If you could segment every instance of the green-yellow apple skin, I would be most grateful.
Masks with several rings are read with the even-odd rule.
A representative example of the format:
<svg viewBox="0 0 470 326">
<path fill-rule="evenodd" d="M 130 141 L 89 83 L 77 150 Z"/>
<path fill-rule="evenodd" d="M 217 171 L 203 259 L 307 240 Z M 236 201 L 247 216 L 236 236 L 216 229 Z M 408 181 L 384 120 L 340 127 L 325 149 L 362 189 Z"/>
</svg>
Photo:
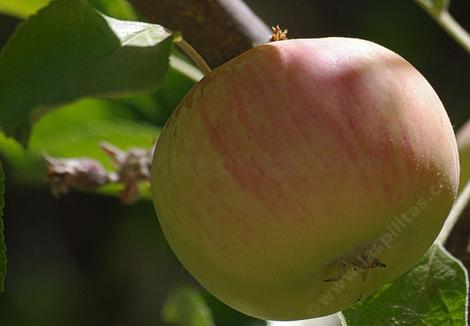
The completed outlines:
<svg viewBox="0 0 470 326">
<path fill-rule="evenodd" d="M 189 272 L 207 289 L 226 304 L 248 315 L 271 320 L 294 320 L 326 315 L 346 308 L 406 271 L 422 256 L 438 234 L 458 191 L 459 161 L 455 135 L 443 105 L 431 86 L 414 67 L 394 52 L 368 41 L 345 38 L 289 40 L 265 44 L 250 50 L 214 70 L 193 87 L 177 108 L 165 126 L 158 141 L 152 166 L 152 185 L 153 199 L 163 232 L 176 255 Z M 387 267 L 369 268 L 356 262 L 363 256 L 376 258 Z"/>
<path fill-rule="evenodd" d="M 470 180 L 470 120 L 457 132 L 457 140 L 460 157 L 460 165 L 461 169 L 460 180 L 460 185 L 461 191 Z"/>
</svg>

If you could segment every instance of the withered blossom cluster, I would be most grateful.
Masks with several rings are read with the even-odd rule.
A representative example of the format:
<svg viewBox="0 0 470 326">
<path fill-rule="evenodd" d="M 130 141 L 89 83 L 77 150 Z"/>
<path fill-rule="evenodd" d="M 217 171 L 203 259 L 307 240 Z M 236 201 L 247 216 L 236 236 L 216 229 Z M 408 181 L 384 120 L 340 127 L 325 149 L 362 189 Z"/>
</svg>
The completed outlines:
<svg viewBox="0 0 470 326">
<path fill-rule="evenodd" d="M 269 41 L 272 42 L 274 42 L 288 39 L 287 35 L 288 31 L 287 29 L 282 30 L 280 26 L 278 25 L 274 26 L 276 27 L 272 27 L 272 33 L 271 37 Z"/>
<path fill-rule="evenodd" d="M 83 191 L 95 191 L 102 186 L 113 183 L 120 183 L 124 186 L 120 194 L 121 201 L 126 204 L 131 204 L 138 200 L 140 196 L 139 185 L 142 182 L 150 183 L 150 172 L 152 159 L 154 148 L 131 148 L 127 150 L 123 150 L 107 142 L 101 142 L 100 147 L 111 159 L 116 171 L 107 171 L 99 161 L 88 158 L 56 158 L 46 154 L 43 156 L 47 164 L 47 175 L 51 188 L 52 194 L 56 197 L 69 193 L 73 189 Z"/>
</svg>

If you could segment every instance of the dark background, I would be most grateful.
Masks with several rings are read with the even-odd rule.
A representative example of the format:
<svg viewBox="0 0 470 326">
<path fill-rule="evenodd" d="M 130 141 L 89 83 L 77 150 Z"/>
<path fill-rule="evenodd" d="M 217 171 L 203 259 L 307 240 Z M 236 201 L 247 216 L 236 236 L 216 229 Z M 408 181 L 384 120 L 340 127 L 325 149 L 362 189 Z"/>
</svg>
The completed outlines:
<svg viewBox="0 0 470 326">
<path fill-rule="evenodd" d="M 4 220 L 9 263 L 5 294 L 0 296 L 0 325 L 49 325 L 162 325 L 160 314 L 162 305 L 169 292 L 179 285 L 195 283 L 174 257 L 161 233 L 151 202 L 145 199 L 130 207 L 121 205 L 117 198 L 76 192 L 57 200 L 52 198 L 46 184 L 27 185 L 14 178 L 9 178 L 8 158 L 4 158 L 7 178 Z M 372 0 L 350 1 L 318 1 L 306 0 L 286 1 L 248 0 L 248 4 L 269 26 L 278 24 L 289 29 L 290 38 L 306 37 L 345 36 L 369 39 L 385 46 L 400 54 L 416 66 L 435 88 L 447 110 L 456 130 L 470 117 L 470 57 L 412 1 L 380 1 Z M 450 12 L 470 31 L 470 2 L 465 0 L 453 0 Z M 217 314 L 220 325 L 241 325 L 240 316 L 209 299 Z M 0 15 L 0 46 L 4 44 L 20 20 Z"/>
</svg>

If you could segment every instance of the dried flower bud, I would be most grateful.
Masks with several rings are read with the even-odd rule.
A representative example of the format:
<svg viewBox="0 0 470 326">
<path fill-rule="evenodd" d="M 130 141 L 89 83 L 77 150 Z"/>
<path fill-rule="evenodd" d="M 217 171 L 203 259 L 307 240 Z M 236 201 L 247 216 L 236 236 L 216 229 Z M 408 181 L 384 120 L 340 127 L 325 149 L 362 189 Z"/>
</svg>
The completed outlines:
<svg viewBox="0 0 470 326">
<path fill-rule="evenodd" d="M 139 196 L 139 190 L 138 186 L 140 181 L 150 181 L 150 172 L 153 153 L 153 149 L 135 148 L 131 148 L 126 151 L 124 151 L 109 143 L 103 142 L 100 146 L 104 152 L 110 156 L 117 169 L 118 181 L 124 184 L 124 189 L 121 194 L 121 199 L 124 203 L 129 204 L 135 202 Z"/>
<path fill-rule="evenodd" d="M 286 40 L 288 39 L 287 35 L 288 31 L 287 29 L 283 30 L 281 29 L 279 25 L 274 26 L 276 27 L 272 27 L 272 32 L 273 32 L 270 39 L 270 42 L 280 41 L 282 40 Z"/>
<path fill-rule="evenodd" d="M 67 194 L 72 189 L 76 189 L 86 191 L 90 191 L 95 190 L 99 187 L 112 181 L 113 176 L 108 174 L 101 164 L 101 163 L 95 160 L 84 158 L 62 159 L 55 158 L 44 154 L 43 156 L 47 164 L 47 176 L 51 186 L 51 191 L 54 196 L 58 197 L 63 194 Z"/>
</svg>

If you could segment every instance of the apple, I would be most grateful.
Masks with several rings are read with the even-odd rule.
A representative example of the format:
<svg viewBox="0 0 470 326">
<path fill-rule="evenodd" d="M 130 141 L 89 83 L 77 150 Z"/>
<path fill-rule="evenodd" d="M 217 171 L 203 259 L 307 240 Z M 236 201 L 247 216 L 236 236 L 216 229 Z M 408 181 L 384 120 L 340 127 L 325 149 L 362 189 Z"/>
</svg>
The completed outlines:
<svg viewBox="0 0 470 326">
<path fill-rule="evenodd" d="M 461 191 L 470 180 L 470 121 L 468 121 L 459 131 L 457 134 L 457 141 L 459 150 L 461 171 L 460 179 Z"/>
<path fill-rule="evenodd" d="M 248 315 L 271 320 L 295 320 L 327 315 L 348 307 L 407 270 L 422 256 L 438 234 L 458 192 L 459 161 L 455 135 L 443 105 L 429 83 L 412 65 L 390 50 L 368 41 L 348 38 L 291 39 L 269 43 L 250 50 L 214 70 L 191 89 L 165 125 L 157 144 L 152 167 L 152 197 L 162 229 L 175 254 L 190 273 L 207 289 L 226 304 Z"/>
</svg>

